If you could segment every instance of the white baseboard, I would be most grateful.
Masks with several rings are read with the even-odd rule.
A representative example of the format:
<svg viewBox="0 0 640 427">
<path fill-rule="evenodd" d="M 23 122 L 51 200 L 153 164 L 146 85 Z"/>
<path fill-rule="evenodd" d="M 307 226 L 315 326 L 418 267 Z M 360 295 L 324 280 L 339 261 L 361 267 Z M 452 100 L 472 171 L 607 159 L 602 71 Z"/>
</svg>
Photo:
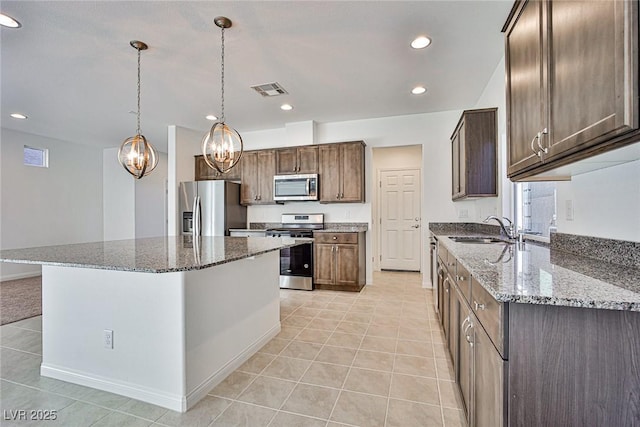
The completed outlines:
<svg viewBox="0 0 640 427">
<path fill-rule="evenodd" d="M 14 274 L 4 275 L 0 277 L 0 282 L 15 280 L 26 278 L 41 276 L 41 271 L 36 271 L 32 272 L 18 273 Z"/>
<path fill-rule="evenodd" d="M 122 381 L 116 381 L 105 378 L 51 365 L 47 365 L 43 363 L 40 370 L 42 376 L 48 377 L 118 394 L 153 404 L 176 411 L 182 412 L 186 412 L 186 403 L 183 396 L 172 394 L 162 391 L 150 389 Z"/>
<path fill-rule="evenodd" d="M 281 328 L 280 321 L 272 328 L 238 355 L 204 381 L 192 391 L 187 394 L 186 399 L 186 407 L 185 411 L 189 409 L 202 399 L 228 376 L 245 362 L 280 332 Z"/>
<path fill-rule="evenodd" d="M 52 365 L 41 364 L 41 375 L 47 377 L 69 382 L 97 389 L 114 393 L 153 404 L 179 412 L 185 412 L 193 406 L 203 398 L 229 375 L 245 362 L 281 331 L 281 325 L 279 323 L 250 345 L 240 354 L 208 378 L 194 390 L 185 396 L 177 395 L 157 390 L 145 388 L 138 385 L 88 374 Z"/>
</svg>

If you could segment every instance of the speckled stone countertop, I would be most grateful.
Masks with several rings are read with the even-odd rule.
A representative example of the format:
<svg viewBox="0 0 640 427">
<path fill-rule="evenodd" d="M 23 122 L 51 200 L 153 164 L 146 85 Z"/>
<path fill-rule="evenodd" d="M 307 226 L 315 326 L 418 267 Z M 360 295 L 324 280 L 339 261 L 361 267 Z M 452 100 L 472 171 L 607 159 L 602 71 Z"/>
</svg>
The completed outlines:
<svg viewBox="0 0 640 427">
<path fill-rule="evenodd" d="M 502 302 L 538 304 L 618 310 L 640 311 L 640 269 L 632 268 L 581 256 L 567 252 L 553 251 L 549 247 L 528 242 L 523 245 L 503 243 L 487 244 L 459 243 L 452 240 L 436 231 L 437 238 L 496 300 Z"/>
<path fill-rule="evenodd" d="M 199 245 L 195 245 L 189 236 L 176 236 L 99 242 L 6 250 L 0 251 L 0 261 L 16 263 L 34 264 L 153 273 L 161 273 L 196 270 L 203 269 L 296 245 L 304 242 L 288 238 L 244 237 L 200 237 Z"/>
<path fill-rule="evenodd" d="M 368 223 L 324 223 L 324 229 L 320 230 L 314 230 L 314 233 L 321 232 L 366 232 L 368 229 Z"/>
</svg>

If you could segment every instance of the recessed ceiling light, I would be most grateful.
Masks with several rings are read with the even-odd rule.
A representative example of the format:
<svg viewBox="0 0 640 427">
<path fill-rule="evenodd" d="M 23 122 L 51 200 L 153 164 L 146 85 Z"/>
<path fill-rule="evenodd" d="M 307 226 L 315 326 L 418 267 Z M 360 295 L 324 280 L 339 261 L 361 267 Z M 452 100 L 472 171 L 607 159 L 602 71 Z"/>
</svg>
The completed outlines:
<svg viewBox="0 0 640 427">
<path fill-rule="evenodd" d="M 11 117 L 17 119 L 27 119 L 27 116 L 23 114 L 19 113 L 14 113 L 10 114 Z"/>
<path fill-rule="evenodd" d="M 422 94 L 426 92 L 426 90 L 425 88 L 421 86 L 416 86 L 418 87 L 413 88 L 411 92 L 413 93 L 411 94 L 417 95 Z"/>
<path fill-rule="evenodd" d="M 212 121 L 216 121 L 217 119 L 218 118 L 214 115 L 207 115 L 205 118 L 208 120 Z"/>
<path fill-rule="evenodd" d="M 431 43 L 431 39 L 425 36 L 420 36 L 416 38 L 411 42 L 411 46 L 415 49 L 421 49 L 426 47 L 430 45 Z"/>
<path fill-rule="evenodd" d="M 280 108 L 285 111 L 288 111 L 294 109 L 292 108 L 294 107 L 289 104 L 282 104 Z"/>
<path fill-rule="evenodd" d="M 11 17 L 3 13 L 0 13 L 0 25 L 5 27 L 12 28 L 19 28 L 22 26 L 21 25 L 18 21 Z"/>
</svg>

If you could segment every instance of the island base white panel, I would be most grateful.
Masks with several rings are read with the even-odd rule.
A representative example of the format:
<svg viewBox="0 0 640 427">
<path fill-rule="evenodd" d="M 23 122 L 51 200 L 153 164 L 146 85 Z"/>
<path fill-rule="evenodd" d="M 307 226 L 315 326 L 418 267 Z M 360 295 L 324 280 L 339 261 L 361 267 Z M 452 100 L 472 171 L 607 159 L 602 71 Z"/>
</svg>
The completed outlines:
<svg viewBox="0 0 640 427">
<path fill-rule="evenodd" d="M 276 252 L 195 271 L 158 274 L 50 266 L 43 266 L 43 352 L 41 375 L 119 394 L 182 412 L 195 404 L 228 375 L 280 331 L 279 313 L 278 256 Z M 106 348 L 104 330 L 113 331 L 113 348 Z"/>
<path fill-rule="evenodd" d="M 275 251 L 255 257 L 220 265 L 212 269 L 191 271 L 186 274 L 185 299 L 186 331 L 186 378 L 187 406 L 191 407 L 255 353 L 271 339 L 280 332 L 279 303 L 279 252 Z"/>
</svg>

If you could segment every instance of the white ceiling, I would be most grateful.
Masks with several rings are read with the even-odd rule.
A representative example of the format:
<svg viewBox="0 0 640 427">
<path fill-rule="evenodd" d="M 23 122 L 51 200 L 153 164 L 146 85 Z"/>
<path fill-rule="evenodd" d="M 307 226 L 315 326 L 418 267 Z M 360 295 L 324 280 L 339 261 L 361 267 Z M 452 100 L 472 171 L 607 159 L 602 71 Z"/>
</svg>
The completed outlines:
<svg viewBox="0 0 640 427">
<path fill-rule="evenodd" d="M 204 132 L 212 125 L 204 115 L 220 113 L 220 31 L 212 19 L 222 14 L 233 20 L 233 27 L 226 31 L 225 121 L 242 132 L 283 127 L 285 123 L 312 120 L 320 123 L 468 108 L 472 108 L 503 54 L 503 35 L 499 32 L 513 3 L 509 1 L 173 1 L 1 1 L 1 11 L 21 21 L 22 29 L 1 29 L 1 123 L 3 127 L 75 142 L 114 148 L 135 131 L 136 85 L 136 52 L 128 42 L 138 38 L 151 47 L 142 53 L 142 133 L 162 151 L 166 151 L 166 126 L 173 124 Z M 271 98 L 262 98 L 249 86 L 278 81 L 290 94 Z M 410 49 L 409 42 L 420 33 L 434 38 L 431 46 L 422 50 Z M 410 89 L 420 83 L 429 90 L 422 96 L 410 95 Z M 21 121 L 8 117 L 11 112 L 24 112 L 30 119 Z M 285 113 L 278 108 L 284 102 L 294 105 L 294 110 Z"/>
</svg>

